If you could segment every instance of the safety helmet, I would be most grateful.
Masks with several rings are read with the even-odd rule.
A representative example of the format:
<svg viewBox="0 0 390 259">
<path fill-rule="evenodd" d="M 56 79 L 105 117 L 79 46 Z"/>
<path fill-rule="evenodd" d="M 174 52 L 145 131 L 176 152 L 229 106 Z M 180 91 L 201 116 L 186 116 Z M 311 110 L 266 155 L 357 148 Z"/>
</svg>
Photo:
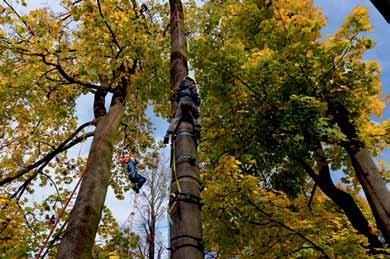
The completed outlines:
<svg viewBox="0 0 390 259">
<path fill-rule="evenodd" d="M 195 85 L 196 84 L 196 80 L 190 76 L 187 75 L 187 77 L 186 75 L 184 79 L 192 81 Z"/>
</svg>

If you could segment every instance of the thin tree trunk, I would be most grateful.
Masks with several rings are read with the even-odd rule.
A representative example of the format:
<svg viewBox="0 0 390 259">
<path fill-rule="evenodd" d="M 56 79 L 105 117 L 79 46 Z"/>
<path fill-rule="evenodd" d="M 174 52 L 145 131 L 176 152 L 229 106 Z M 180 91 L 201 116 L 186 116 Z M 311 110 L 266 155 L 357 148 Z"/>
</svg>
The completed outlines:
<svg viewBox="0 0 390 259">
<path fill-rule="evenodd" d="M 155 230 L 156 220 L 154 214 L 152 214 L 149 230 L 149 234 L 148 239 L 149 244 L 148 251 L 149 259 L 154 259 L 155 255 Z"/>
<path fill-rule="evenodd" d="M 159 185 L 158 187 L 156 183 L 157 173 L 157 169 L 151 176 L 152 180 L 150 186 L 151 186 L 150 191 L 151 189 L 150 209 L 149 222 L 148 221 L 149 232 L 148 241 L 149 245 L 148 249 L 149 259 L 154 259 L 155 253 L 155 243 L 156 215 L 156 194 L 158 191 Z"/>
<path fill-rule="evenodd" d="M 117 87 L 116 91 L 113 96 L 109 112 L 106 114 L 104 106 L 105 93 L 101 91 L 97 91 L 95 95 L 94 107 L 95 119 L 97 123 L 94 137 L 89 154 L 83 178 L 77 198 L 73 209 L 70 215 L 68 225 L 58 251 L 57 258 L 62 259 L 84 259 L 92 257 L 92 250 L 101 216 L 101 212 L 103 208 L 108 187 L 111 176 L 112 160 L 113 148 L 124 109 L 125 100 L 128 83 L 124 78 L 121 87 Z"/>
<path fill-rule="evenodd" d="M 329 104 L 330 111 L 341 130 L 346 135 L 347 140 L 342 144 L 348 153 L 350 157 L 357 178 L 362 186 L 376 221 L 378 227 L 382 233 L 387 244 L 390 244 L 390 193 L 387 188 L 384 180 L 364 143 L 359 138 L 358 131 L 355 125 L 350 121 L 348 109 L 341 105 Z"/>
<path fill-rule="evenodd" d="M 303 160 L 303 165 L 311 177 L 320 188 L 338 207 L 342 209 L 354 228 L 361 234 L 367 237 L 371 247 L 377 248 L 381 248 L 383 247 L 377 236 L 373 233 L 371 227 L 370 229 L 369 223 L 354 200 L 350 194 L 344 191 L 337 188 L 334 184 L 332 179 L 330 175 L 330 171 L 326 159 L 325 154 L 320 144 L 319 143 L 315 153 L 315 159 L 318 165 L 319 169 L 319 174 L 316 174 L 314 170 L 307 164 Z"/>
<path fill-rule="evenodd" d="M 181 135 L 176 137 L 173 144 L 176 154 L 174 159 L 175 163 L 176 173 L 173 169 L 169 212 L 173 223 L 170 228 L 171 246 L 171 259 L 196 259 L 203 258 L 203 249 L 201 244 L 202 234 L 200 215 L 200 206 L 195 201 L 200 198 L 199 177 L 198 162 L 194 166 L 188 161 L 184 161 L 177 163 L 179 157 L 186 155 L 192 155 L 198 158 L 196 144 L 193 138 L 187 135 Z M 188 73 L 186 41 L 184 29 L 184 21 L 183 8 L 180 0 L 170 0 L 170 13 L 171 17 L 170 21 L 171 37 L 171 63 L 170 72 L 172 93 L 174 93 L 180 82 Z M 192 132 L 193 134 L 194 129 L 192 124 L 183 120 L 178 126 L 177 132 Z M 175 96 L 172 94 L 172 113 L 175 109 Z"/>
</svg>

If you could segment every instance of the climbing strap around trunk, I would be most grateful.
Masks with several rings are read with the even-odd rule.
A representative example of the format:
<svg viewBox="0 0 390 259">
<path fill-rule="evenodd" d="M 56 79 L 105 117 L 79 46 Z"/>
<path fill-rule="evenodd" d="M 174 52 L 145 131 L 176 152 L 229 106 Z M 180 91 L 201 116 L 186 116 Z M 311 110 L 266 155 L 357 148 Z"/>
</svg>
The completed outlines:
<svg viewBox="0 0 390 259">
<path fill-rule="evenodd" d="M 183 244 L 177 246 L 173 246 L 167 249 L 172 252 L 172 254 L 178 250 L 183 247 L 193 247 L 197 249 L 204 255 L 204 243 L 202 239 L 200 238 L 188 235 L 181 235 L 171 238 L 171 242 L 172 244 L 175 240 L 184 239 L 182 238 L 188 239 L 190 239 L 186 241 L 190 241 Z"/>
<path fill-rule="evenodd" d="M 189 162 L 192 166 L 196 165 L 196 161 L 197 159 L 195 155 L 191 154 L 185 154 L 178 156 L 176 159 L 176 163 L 178 164 L 184 162 Z"/>
<path fill-rule="evenodd" d="M 174 202 L 181 201 L 192 203 L 197 205 L 200 207 L 204 206 L 203 205 L 201 198 L 196 196 L 189 192 L 177 192 L 175 193 L 171 193 L 171 197 Z"/>
</svg>

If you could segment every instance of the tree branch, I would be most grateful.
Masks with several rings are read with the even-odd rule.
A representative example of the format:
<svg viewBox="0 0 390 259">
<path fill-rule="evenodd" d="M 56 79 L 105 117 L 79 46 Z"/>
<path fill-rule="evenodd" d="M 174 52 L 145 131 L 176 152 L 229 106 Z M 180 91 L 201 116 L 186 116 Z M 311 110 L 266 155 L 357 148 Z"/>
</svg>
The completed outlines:
<svg viewBox="0 0 390 259">
<path fill-rule="evenodd" d="M 85 123 L 78 128 L 63 142 L 54 150 L 50 152 L 45 156 L 41 159 L 32 164 L 29 165 L 22 169 L 18 171 L 15 175 L 4 178 L 0 180 L 0 186 L 2 186 L 22 176 L 33 169 L 41 165 L 46 162 L 48 162 L 60 153 L 68 149 L 78 143 L 91 136 L 93 136 L 93 132 L 91 135 L 91 132 L 86 134 L 81 137 L 78 138 L 71 142 L 70 141 L 82 130 L 88 126 L 93 125 L 93 121 Z"/>
<path fill-rule="evenodd" d="M 49 175 L 42 172 L 39 173 L 41 174 L 49 179 L 49 180 L 53 185 L 56 191 L 58 197 L 60 197 L 59 189 L 58 188 L 55 182 Z M 64 206 L 62 201 L 60 199 L 60 203 L 63 210 L 64 208 Z M 57 203 L 57 200 L 56 201 Z"/>
<path fill-rule="evenodd" d="M 276 257 L 276 259 L 277 259 L 281 258 L 286 257 L 302 250 L 307 249 L 315 249 L 315 247 L 311 246 L 303 246 L 290 252 L 281 256 Z"/>
<path fill-rule="evenodd" d="M 299 232 L 293 229 L 287 225 L 272 218 L 272 215 L 266 212 L 255 204 L 248 196 L 247 199 L 247 200 L 249 204 L 253 206 L 256 210 L 260 212 L 264 215 L 267 216 L 269 221 L 273 222 L 278 225 L 294 233 L 312 245 L 314 249 L 315 249 L 325 256 L 325 258 L 330 259 L 330 256 L 325 252 L 323 248 L 322 248 L 306 237 L 306 236 Z"/>
<path fill-rule="evenodd" d="M 47 60 L 47 56 L 54 53 L 35 53 L 23 48 L 17 48 L 19 54 L 23 55 L 40 57 L 45 65 L 47 65 L 55 68 L 62 77 L 71 84 L 77 84 L 86 88 L 95 90 L 99 88 L 100 86 L 92 83 L 86 82 L 84 82 L 75 78 L 71 75 L 67 73 L 60 63 L 59 53 L 56 53 L 57 62 L 55 63 L 51 62 Z M 46 74 L 46 78 L 47 78 L 52 81 L 57 81 L 54 79 L 48 78 Z"/>
<path fill-rule="evenodd" d="M 311 205 L 312 202 L 316 191 L 317 185 L 317 183 L 315 183 L 312 190 L 310 198 L 307 205 L 310 211 L 312 210 Z"/>
<path fill-rule="evenodd" d="M 28 186 L 31 182 L 47 165 L 51 160 L 53 158 L 58 154 L 63 151 L 66 150 L 82 141 L 83 141 L 87 138 L 94 135 L 94 132 L 89 132 L 75 139 L 71 142 L 64 146 L 63 150 L 62 150 L 54 155 L 50 160 L 45 161 L 27 180 L 23 183 L 11 197 L 11 198 L 15 198 L 19 200 Z"/>
<path fill-rule="evenodd" d="M 42 58 L 42 59 L 45 64 L 54 66 L 61 75 L 62 76 L 69 82 L 71 83 L 80 85 L 85 87 L 90 88 L 95 90 L 99 88 L 100 87 L 96 85 L 91 83 L 83 82 L 73 77 L 67 73 L 61 65 L 60 62 L 59 54 L 57 54 L 57 64 L 56 64 L 49 62 L 46 61 L 46 58 L 45 54 Z"/>
<path fill-rule="evenodd" d="M 122 48 L 119 43 L 117 39 L 116 38 L 115 34 L 111 27 L 106 20 L 103 14 L 101 7 L 100 0 L 97 0 L 97 2 L 99 13 L 101 17 L 102 18 L 104 23 L 108 29 L 112 37 L 112 39 L 114 43 L 118 48 L 119 49 L 118 52 L 121 52 Z"/>
<path fill-rule="evenodd" d="M 23 18 L 14 8 L 7 0 L 3 0 L 5 3 L 13 12 L 22 22 L 28 30 L 29 31 L 31 35 L 35 36 L 35 35 L 32 29 L 31 28 Z"/>
<path fill-rule="evenodd" d="M 353 47 L 346 47 L 342 52 L 342 54 L 338 61 L 335 64 L 333 61 L 332 67 L 320 77 L 318 83 L 316 84 L 317 86 L 321 84 L 333 71 L 335 71 L 339 63 L 341 62 L 351 49 Z M 357 33 L 353 35 L 349 40 L 352 44 L 352 41 L 356 38 L 358 34 Z"/>
</svg>

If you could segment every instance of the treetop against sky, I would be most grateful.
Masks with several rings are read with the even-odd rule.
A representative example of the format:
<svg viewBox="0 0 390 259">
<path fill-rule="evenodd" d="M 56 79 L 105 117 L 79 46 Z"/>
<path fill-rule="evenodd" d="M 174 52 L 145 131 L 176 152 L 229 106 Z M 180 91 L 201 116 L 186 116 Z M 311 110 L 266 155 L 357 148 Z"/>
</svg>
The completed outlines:
<svg viewBox="0 0 390 259">
<path fill-rule="evenodd" d="M 376 41 L 376 47 L 367 52 L 366 59 L 375 59 L 379 61 L 383 69 L 381 74 L 384 94 L 387 95 L 390 93 L 390 48 L 386 47 L 390 45 L 390 38 L 388 36 L 390 32 L 390 26 L 384 20 L 376 8 L 367 0 L 345 0 L 341 1 L 333 0 L 314 0 L 315 4 L 323 9 L 325 14 L 328 18 L 328 25 L 323 30 L 323 37 L 336 31 L 344 21 L 344 19 L 356 5 L 361 5 L 366 6 L 369 10 L 371 21 L 374 27 L 373 31 L 368 34 Z M 79 98 L 77 102 L 77 115 L 79 119 L 79 123 L 89 120 L 93 115 L 92 107 L 88 104 L 92 101 L 92 96 L 85 95 Z M 36 8 L 45 7 L 50 8 L 56 11 L 61 9 L 60 4 L 61 1 L 56 0 L 51 1 L 45 0 L 29 0 L 26 7 L 20 6 L 16 7 L 21 13 L 25 13 Z M 127 210 L 123 208 L 123 204 L 117 201 L 113 196 L 109 195 L 106 204 L 113 208 L 114 215 L 121 221 L 125 219 L 124 212 Z M 148 109 L 148 115 L 152 120 L 156 129 L 155 137 L 161 139 L 168 124 L 153 114 L 151 109 Z M 382 118 L 373 117 L 373 121 L 389 118 L 390 114 L 390 108 L 388 105 L 385 110 Z M 390 152 L 387 148 L 380 157 L 390 162 Z M 89 141 L 82 149 L 82 155 L 86 155 Z M 70 152 L 76 155 L 78 152 L 78 147 L 74 147 Z M 197 0 L 197 4 L 202 4 L 202 1 Z M 38 192 L 36 195 L 41 196 Z"/>
</svg>

